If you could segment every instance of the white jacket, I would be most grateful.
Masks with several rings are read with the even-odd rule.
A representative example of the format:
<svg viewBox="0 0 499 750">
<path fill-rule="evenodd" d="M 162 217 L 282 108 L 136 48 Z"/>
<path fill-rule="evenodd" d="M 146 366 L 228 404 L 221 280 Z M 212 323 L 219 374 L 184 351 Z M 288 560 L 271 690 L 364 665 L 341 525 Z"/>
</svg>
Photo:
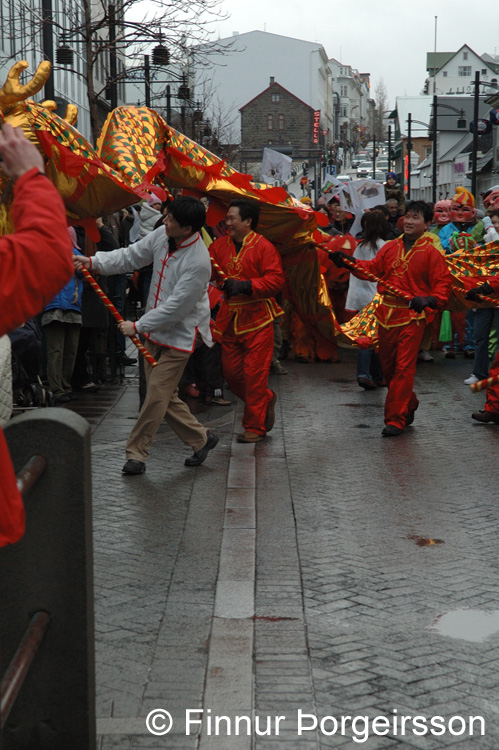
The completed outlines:
<svg viewBox="0 0 499 750">
<path fill-rule="evenodd" d="M 371 282 L 363 279 L 359 279 L 351 274 L 349 281 L 349 286 L 345 305 L 345 309 L 349 310 L 358 311 L 371 302 L 375 295 L 377 290 L 377 282 Z M 372 260 L 385 243 L 381 238 L 376 241 L 376 251 L 368 243 L 360 242 L 354 250 L 353 257 L 362 260 Z"/>
<path fill-rule="evenodd" d="M 144 202 L 141 206 L 141 210 L 139 215 L 140 221 L 137 240 L 144 238 L 148 234 L 153 231 L 158 219 L 162 218 L 161 212 Z"/>
<path fill-rule="evenodd" d="M 6 334 L 0 338 L 0 425 L 4 426 L 10 418 L 12 413 L 13 403 L 12 373 L 11 354 L 11 343 L 9 338 Z"/>
<path fill-rule="evenodd" d="M 207 290 L 211 272 L 211 264 L 208 251 L 198 232 L 182 242 L 171 255 L 168 250 L 168 239 L 163 225 L 136 243 L 110 252 L 97 252 L 92 259 L 92 268 L 105 275 L 129 272 L 153 263 L 152 279 L 145 314 L 136 322 L 136 330 L 154 343 L 185 351 L 193 351 L 197 329 L 208 346 L 213 346 L 210 328 L 210 309 Z"/>
</svg>

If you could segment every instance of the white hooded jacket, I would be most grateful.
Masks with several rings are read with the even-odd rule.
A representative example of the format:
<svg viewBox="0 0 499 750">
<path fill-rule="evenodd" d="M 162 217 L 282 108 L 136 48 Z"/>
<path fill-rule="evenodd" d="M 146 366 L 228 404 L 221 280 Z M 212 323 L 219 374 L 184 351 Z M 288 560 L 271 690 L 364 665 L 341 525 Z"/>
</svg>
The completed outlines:
<svg viewBox="0 0 499 750">
<path fill-rule="evenodd" d="M 210 327 L 210 309 L 207 290 L 212 270 L 208 251 L 198 232 L 184 240 L 170 255 L 165 227 L 161 226 L 136 243 L 110 252 L 98 252 L 92 259 L 92 268 L 105 275 L 129 272 L 153 263 L 152 279 L 145 314 L 136 322 L 136 330 L 154 343 L 184 351 L 193 351 L 197 329 L 208 347 L 213 345 Z"/>
</svg>

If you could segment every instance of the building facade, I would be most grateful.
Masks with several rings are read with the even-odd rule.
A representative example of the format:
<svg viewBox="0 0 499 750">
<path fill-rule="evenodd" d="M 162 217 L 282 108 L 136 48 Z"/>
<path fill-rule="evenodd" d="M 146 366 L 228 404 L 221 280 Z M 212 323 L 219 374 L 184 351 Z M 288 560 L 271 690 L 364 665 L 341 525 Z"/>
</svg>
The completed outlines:
<svg viewBox="0 0 499 750">
<path fill-rule="evenodd" d="M 87 80 L 88 70 L 85 48 L 82 35 L 78 30 L 84 27 L 85 11 L 91 9 L 93 23 L 103 14 L 102 7 L 89 0 L 30 0 L 20 3 L 15 0 L 0 0 L 0 85 L 5 80 L 12 65 L 19 60 L 26 60 L 29 65 L 27 72 L 23 74 L 22 81 L 32 76 L 40 62 L 48 59 L 52 64 L 51 77 L 44 88 L 33 98 L 38 102 L 52 98 L 58 105 L 58 115 L 64 116 L 67 103 L 78 106 L 77 128 L 88 141 L 92 142 Z M 93 68 L 94 88 L 99 94 L 98 102 L 99 114 L 103 121 L 111 106 L 108 83 L 112 68 L 109 48 L 106 44 L 97 57 Z M 71 62 L 67 64 L 57 63 L 58 51 L 62 46 L 71 52 Z M 124 103 L 124 85 L 118 82 L 116 90 L 118 104 Z M 116 63 L 118 75 L 124 68 L 124 61 L 117 48 Z M 109 38 L 109 29 L 105 23 L 99 33 L 104 41 Z M 116 27 L 119 28 L 120 16 L 116 9 Z"/>
<path fill-rule="evenodd" d="M 252 31 L 217 41 L 217 47 L 226 48 L 224 52 L 210 53 L 207 47 L 191 48 L 191 66 L 195 73 L 196 92 L 209 86 L 213 99 L 228 112 L 236 112 L 266 89 L 271 75 L 282 86 L 315 111 L 320 112 L 320 130 L 327 133 L 326 138 L 330 141 L 334 132 L 332 75 L 327 55 L 322 45 L 262 31 Z M 197 61 L 200 56 L 205 56 L 209 61 L 208 67 L 202 67 Z"/>
<path fill-rule="evenodd" d="M 267 147 L 288 155 L 299 162 L 315 159 L 324 147 L 324 135 L 319 132 L 319 119 L 318 112 L 282 86 L 271 77 L 269 86 L 241 108 L 241 158 L 243 171 L 252 173 L 256 179 L 260 176 L 258 169 L 262 159 L 263 148 Z"/>
<path fill-rule="evenodd" d="M 480 79 L 486 82 L 497 84 L 499 79 L 499 64 L 489 55 L 480 56 L 465 44 L 456 52 L 433 52 L 427 53 L 427 67 L 428 77 L 425 83 L 425 93 L 451 96 L 474 94 L 474 80 L 476 71 L 480 72 Z M 490 93 L 490 87 L 481 87 L 480 95 L 486 95 Z"/>
<path fill-rule="evenodd" d="M 370 74 L 361 74 L 355 69 L 333 58 L 328 61 L 332 72 L 334 103 L 335 101 L 334 141 L 349 142 L 355 148 L 361 140 L 365 139 L 371 129 L 369 110 Z"/>
</svg>

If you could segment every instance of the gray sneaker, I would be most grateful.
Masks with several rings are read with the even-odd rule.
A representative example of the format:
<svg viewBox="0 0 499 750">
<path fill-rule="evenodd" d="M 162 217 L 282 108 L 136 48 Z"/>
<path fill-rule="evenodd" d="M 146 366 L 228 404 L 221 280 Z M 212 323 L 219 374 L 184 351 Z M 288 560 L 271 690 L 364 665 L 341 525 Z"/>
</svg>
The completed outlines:
<svg viewBox="0 0 499 750">
<path fill-rule="evenodd" d="M 288 374 L 288 372 L 282 365 L 279 360 L 274 360 L 271 364 L 270 369 L 270 373 L 273 374 L 284 375 Z"/>
</svg>

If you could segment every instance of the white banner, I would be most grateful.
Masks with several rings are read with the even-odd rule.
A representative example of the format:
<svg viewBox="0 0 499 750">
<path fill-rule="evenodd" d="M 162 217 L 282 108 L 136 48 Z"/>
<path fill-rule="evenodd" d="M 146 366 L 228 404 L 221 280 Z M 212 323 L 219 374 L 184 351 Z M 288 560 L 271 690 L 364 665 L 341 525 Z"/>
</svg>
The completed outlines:
<svg viewBox="0 0 499 750">
<path fill-rule="evenodd" d="M 269 183 L 276 181 L 285 181 L 289 179 L 291 170 L 292 158 L 286 155 L 265 147 L 263 150 L 262 169 L 262 182 Z"/>
</svg>

